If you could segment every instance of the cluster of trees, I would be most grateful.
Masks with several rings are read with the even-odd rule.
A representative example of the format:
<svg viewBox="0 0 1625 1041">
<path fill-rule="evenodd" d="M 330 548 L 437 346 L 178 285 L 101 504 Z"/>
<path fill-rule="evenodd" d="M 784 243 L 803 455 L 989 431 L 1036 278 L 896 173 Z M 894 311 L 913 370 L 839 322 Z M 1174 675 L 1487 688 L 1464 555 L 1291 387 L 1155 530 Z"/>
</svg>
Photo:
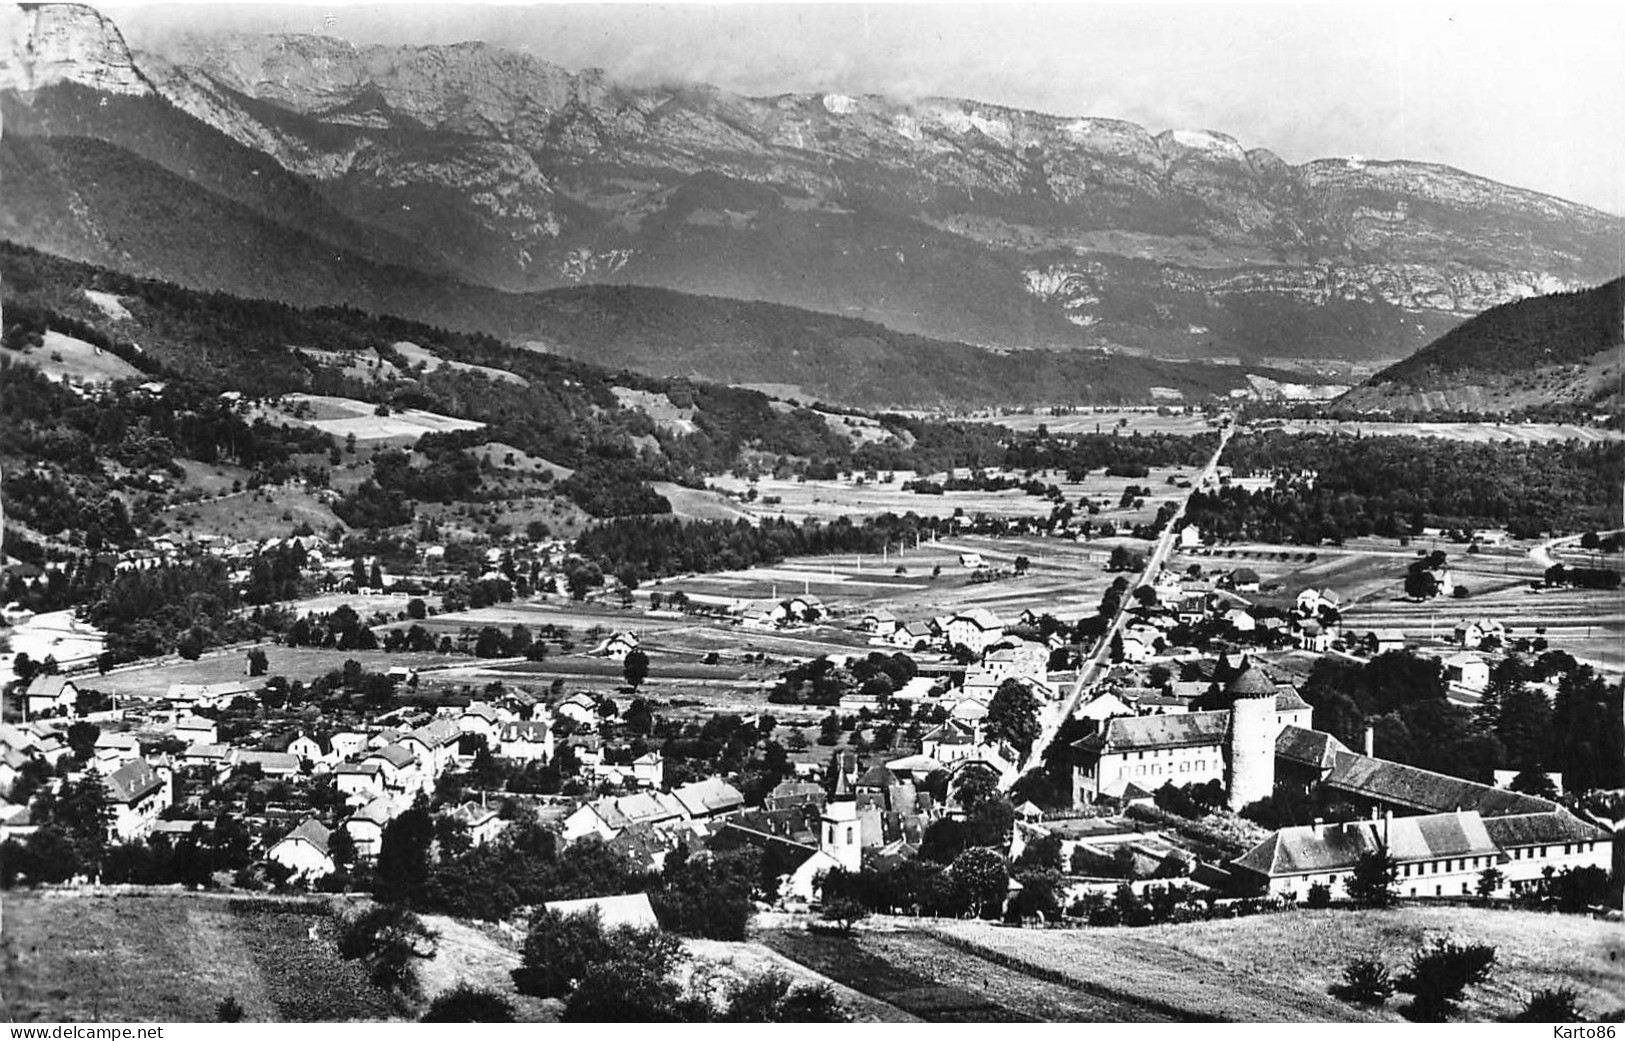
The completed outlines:
<svg viewBox="0 0 1625 1041">
<path fill-rule="evenodd" d="M 1071 481 L 1080 480 L 1091 471 L 1104 469 L 1108 476 L 1142 478 L 1147 476 L 1150 467 L 1203 466 L 1217 447 L 1217 433 L 1186 435 L 1134 432 L 1127 435 L 1108 433 L 1053 435 L 1041 427 L 1035 435 L 1018 441 L 1012 439 L 1002 464 L 1011 469 L 1065 471 Z"/>
<path fill-rule="evenodd" d="M 1366 722 L 1373 724 L 1378 754 L 1385 758 L 1485 783 L 1491 782 L 1494 769 L 1513 769 L 1536 774 L 1546 769 L 1563 769 L 1569 790 L 1608 789 L 1625 785 L 1625 716 L 1622 712 L 1622 689 L 1563 652 L 1549 651 L 1533 660 L 1510 654 L 1492 666 L 1490 685 L 1476 711 L 1449 703 L 1441 663 L 1402 651 L 1385 653 L 1363 664 L 1327 657 L 1318 659 L 1300 693 L 1313 707 L 1316 728 L 1333 734 L 1351 747 L 1360 747 Z M 1557 677 L 1557 693 L 1551 700 L 1532 683 Z"/>
<path fill-rule="evenodd" d="M 1402 537 L 1418 533 L 1424 526 L 1467 527 L 1503 526 L 1516 535 L 1532 537 L 1548 530 L 1583 530 L 1620 526 L 1620 502 L 1610 491 L 1625 463 L 1625 446 L 1617 442 L 1555 443 L 1494 442 L 1473 443 L 1404 436 L 1354 437 L 1331 434 L 1270 432 L 1238 434 L 1225 450 L 1236 475 L 1277 474 L 1274 488 L 1253 492 L 1234 486 L 1193 494 L 1186 516 L 1212 538 L 1312 544 L 1367 535 Z"/>
<path fill-rule="evenodd" d="M 861 659 L 856 659 L 839 668 L 824 655 L 803 661 L 785 671 L 768 696 L 774 704 L 800 704 L 828 706 L 837 704 L 843 696 L 854 692 L 885 699 L 915 677 L 917 670 L 912 658 L 901 652 L 889 655 L 872 652 Z"/>
<path fill-rule="evenodd" d="M 204 649 L 218 644 L 266 636 L 265 615 L 243 615 L 239 609 L 242 604 L 225 562 L 212 557 L 155 568 L 117 572 L 86 598 L 85 619 L 106 631 L 105 665 L 173 652 L 195 659 Z"/>
</svg>

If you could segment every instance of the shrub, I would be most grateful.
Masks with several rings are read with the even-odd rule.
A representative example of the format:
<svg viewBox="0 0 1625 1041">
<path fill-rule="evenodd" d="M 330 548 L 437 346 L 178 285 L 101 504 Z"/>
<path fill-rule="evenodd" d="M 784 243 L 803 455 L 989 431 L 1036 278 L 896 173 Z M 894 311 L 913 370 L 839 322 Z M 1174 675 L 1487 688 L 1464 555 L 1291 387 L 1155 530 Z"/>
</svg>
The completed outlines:
<svg viewBox="0 0 1625 1041">
<path fill-rule="evenodd" d="M 1315 909 L 1330 907 L 1332 895 L 1330 886 L 1324 883 L 1313 883 L 1309 888 L 1305 904 L 1306 908 Z"/>
<path fill-rule="evenodd" d="M 1430 945 L 1413 952 L 1410 970 L 1398 980 L 1398 989 L 1413 995 L 1415 999 L 1406 1013 L 1411 1019 L 1427 1022 L 1441 1021 L 1455 1011 L 1467 986 L 1480 983 L 1487 979 L 1496 959 L 1496 948 L 1482 944 L 1464 945 L 1438 938 Z"/>
<path fill-rule="evenodd" d="M 464 981 L 435 997 L 420 1020 L 427 1023 L 514 1023 L 514 1009 L 508 1000 L 493 991 L 477 988 Z"/>
<path fill-rule="evenodd" d="M 1571 987 L 1544 988 L 1533 993 L 1527 1000 L 1524 1008 L 1511 1018 L 1511 1022 L 1538 1023 L 1572 1023 L 1585 1022 L 1588 1018 L 1577 1006 L 1578 993 Z"/>
<path fill-rule="evenodd" d="M 226 1023 L 237 1023 L 243 1020 L 245 1013 L 241 1005 L 234 996 L 228 996 L 216 1006 L 216 1021 Z"/>
<path fill-rule="evenodd" d="M 1386 966 L 1372 959 L 1358 959 L 1344 969 L 1344 982 L 1330 987 L 1330 992 L 1341 1000 L 1352 1003 L 1379 1006 L 1385 1003 L 1395 990 L 1395 985 Z"/>
</svg>

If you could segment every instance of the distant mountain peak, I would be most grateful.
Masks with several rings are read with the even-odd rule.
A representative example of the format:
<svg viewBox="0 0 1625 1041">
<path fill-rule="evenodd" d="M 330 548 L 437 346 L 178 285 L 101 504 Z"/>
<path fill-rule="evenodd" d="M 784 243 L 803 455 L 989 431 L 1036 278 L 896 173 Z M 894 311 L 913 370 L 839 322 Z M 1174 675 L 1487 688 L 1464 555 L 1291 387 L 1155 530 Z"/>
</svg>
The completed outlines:
<svg viewBox="0 0 1625 1041">
<path fill-rule="evenodd" d="M 145 95 L 155 91 L 137 66 L 120 30 L 91 6 L 73 3 L 43 3 L 0 6 L 0 40 L 5 40 L 4 61 L 0 63 L 0 89 L 28 92 L 59 83 L 73 83 L 110 94 Z"/>
</svg>

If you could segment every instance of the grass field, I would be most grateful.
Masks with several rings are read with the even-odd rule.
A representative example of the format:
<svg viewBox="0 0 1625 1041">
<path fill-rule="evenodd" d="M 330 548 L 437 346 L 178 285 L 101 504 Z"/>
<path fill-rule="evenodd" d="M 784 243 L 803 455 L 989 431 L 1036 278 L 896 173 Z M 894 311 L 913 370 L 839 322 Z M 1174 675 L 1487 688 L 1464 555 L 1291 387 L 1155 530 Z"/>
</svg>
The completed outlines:
<svg viewBox="0 0 1625 1041">
<path fill-rule="evenodd" d="M 196 661 L 183 661 L 154 665 L 142 665 L 113 671 L 105 675 L 83 677 L 79 685 L 105 693 L 137 697 L 162 696 L 172 683 L 222 683 L 244 679 L 245 651 L 232 651 L 205 656 Z M 354 659 L 367 669 L 380 672 L 397 665 L 412 667 L 447 664 L 458 659 L 436 654 L 386 653 L 379 651 L 341 651 L 302 647 L 295 648 L 266 644 L 261 647 L 267 654 L 269 669 L 267 676 L 283 676 L 289 680 L 309 681 L 332 670 L 341 669 L 346 659 Z"/>
<path fill-rule="evenodd" d="M 341 438 L 353 434 L 358 441 L 398 438 L 416 438 L 424 433 L 481 429 L 484 424 L 414 409 L 393 410 L 388 416 L 375 415 L 376 405 L 356 399 L 328 395 L 288 394 L 276 406 L 257 409 L 257 414 L 269 422 L 310 426 Z"/>
<path fill-rule="evenodd" d="M 442 367 L 448 367 L 456 370 L 482 374 L 494 380 L 528 386 L 528 381 L 519 375 L 499 369 L 443 359 L 429 350 L 409 341 L 401 341 L 392 345 L 394 350 L 402 356 L 411 367 L 423 362 L 426 371 L 432 372 Z"/>
<path fill-rule="evenodd" d="M 24 352 L 8 352 L 8 356 L 38 369 L 52 380 L 60 381 L 66 377 L 82 383 L 108 382 L 142 377 L 140 370 L 112 354 L 90 343 L 49 329 L 44 335 L 41 346 Z"/>
<path fill-rule="evenodd" d="M 173 506 L 162 511 L 161 516 L 171 531 L 211 534 L 234 540 L 257 540 L 285 536 L 300 523 L 309 524 L 313 530 L 326 531 L 340 522 L 330 507 L 305 490 L 282 486 L 268 486 L 251 492 L 223 493 L 221 497 L 198 503 Z"/>
<path fill-rule="evenodd" d="M 335 950 L 332 921 L 321 903 L 246 901 L 174 892 L 110 895 L 13 891 L 6 893 L 4 934 L 0 936 L 6 1010 L 9 1019 L 22 1022 L 213 1022 L 217 1004 L 228 996 L 237 998 L 249 1021 L 330 1021 L 401 1018 L 409 1009 L 371 985 L 357 963 L 340 961 Z"/>
<path fill-rule="evenodd" d="M 1469 989 L 1462 1019 L 1485 1022 L 1516 1012 L 1529 992 L 1540 987 L 1571 985 L 1581 994 L 1580 1004 L 1595 1015 L 1625 1006 L 1625 936 L 1616 925 L 1584 917 L 1460 907 L 1409 906 L 1387 911 L 1308 911 L 1144 929 L 1012 930 L 981 923 L 955 923 L 941 927 L 949 933 L 1002 952 L 1051 966 L 1089 983 L 1129 986 L 1167 1002 L 1232 1020 L 1301 1019 L 1313 1021 L 1361 1019 L 1360 1012 L 1326 995 L 1347 964 L 1359 957 L 1377 957 L 1398 975 L 1414 949 L 1437 936 L 1496 945 L 1499 960 L 1488 984 Z M 1402 1002 L 1396 998 L 1384 1015 L 1394 1019 Z"/>
</svg>

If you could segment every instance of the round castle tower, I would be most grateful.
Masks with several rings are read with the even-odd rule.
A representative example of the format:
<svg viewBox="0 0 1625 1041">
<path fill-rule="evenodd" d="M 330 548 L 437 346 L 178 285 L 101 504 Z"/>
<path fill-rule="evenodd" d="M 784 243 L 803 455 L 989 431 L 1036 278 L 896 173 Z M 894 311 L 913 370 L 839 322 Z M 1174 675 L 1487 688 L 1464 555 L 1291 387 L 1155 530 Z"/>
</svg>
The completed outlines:
<svg viewBox="0 0 1625 1041">
<path fill-rule="evenodd" d="M 1226 739 L 1226 771 L 1227 805 L 1233 811 L 1272 795 L 1275 771 L 1275 744 L 1278 730 L 1274 715 L 1276 687 L 1259 669 L 1249 666 L 1231 680 L 1225 690 L 1231 701 L 1230 717 Z"/>
</svg>

